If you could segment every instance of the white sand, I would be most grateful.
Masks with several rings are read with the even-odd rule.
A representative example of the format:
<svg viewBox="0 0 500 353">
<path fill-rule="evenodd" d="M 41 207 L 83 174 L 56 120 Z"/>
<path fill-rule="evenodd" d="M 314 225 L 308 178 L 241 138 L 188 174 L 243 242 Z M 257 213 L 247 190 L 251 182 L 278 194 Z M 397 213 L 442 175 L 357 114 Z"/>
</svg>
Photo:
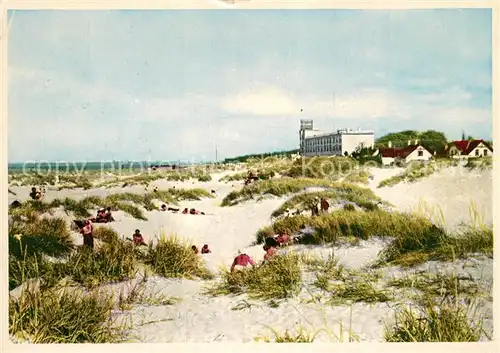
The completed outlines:
<svg viewBox="0 0 500 353">
<path fill-rule="evenodd" d="M 184 280 L 172 280 L 155 277 L 149 279 L 148 285 L 168 295 L 181 298 L 181 302 L 171 306 L 135 305 L 131 312 L 117 315 L 122 318 L 132 314 L 135 334 L 144 342 L 250 342 L 257 336 L 271 334 L 266 325 L 284 332 L 286 328 L 293 330 L 299 322 L 310 331 L 328 327 L 332 332 L 330 337 L 324 334 L 318 336 L 316 342 L 346 340 L 349 336 L 343 331 L 343 338 L 339 338 L 341 323 L 346 331 L 351 323 L 351 329 L 361 341 L 383 341 L 384 322 L 393 320 L 394 310 L 391 304 L 376 304 L 372 306 L 360 303 L 349 306 L 330 307 L 300 302 L 311 298 L 311 293 L 319 293 L 310 286 L 315 276 L 304 272 L 305 287 L 298 298 L 285 301 L 277 308 L 270 308 L 261 302 L 249 301 L 254 304 L 251 309 L 230 310 L 244 300 L 248 300 L 247 296 L 225 296 L 213 298 L 202 294 L 202 289 L 211 282 Z M 287 198 L 278 198 L 255 202 L 250 201 L 233 207 L 219 207 L 221 200 L 232 190 L 231 183 L 240 186 L 242 182 L 218 183 L 219 178 L 224 174 L 213 175 L 213 181 L 206 183 L 167 182 L 159 180 L 153 184 L 163 188 L 174 186 L 188 188 L 198 187 L 217 190 L 217 198 L 181 203 L 180 207 L 195 207 L 208 215 L 186 215 L 155 211 L 144 213 L 149 221 L 139 221 L 121 212 L 113 213 L 116 221 L 110 225 L 121 234 L 130 237 L 135 229 L 139 228 L 145 237 L 153 240 L 163 231 L 167 234 L 176 234 L 200 246 L 207 243 L 213 252 L 205 256 L 209 270 L 216 271 L 220 265 L 229 266 L 238 250 L 245 252 L 258 261 L 263 259 L 264 252 L 261 246 L 253 246 L 256 230 L 271 223 L 270 216 Z M 406 211 L 423 199 L 430 203 L 439 202 L 449 226 L 455 226 L 463 221 L 469 221 L 468 208 L 471 199 L 485 208 L 485 221 L 492 222 L 491 205 L 492 180 L 490 170 L 478 175 L 468 172 L 458 173 L 451 169 L 412 184 L 402 184 L 380 189 L 376 187 L 380 181 L 401 171 L 397 169 L 373 169 L 374 178 L 369 185 L 381 198 L 392 203 L 398 210 Z M 326 257 L 333 250 L 343 264 L 350 268 L 362 269 L 374 261 L 387 240 L 373 239 L 369 241 L 362 241 L 359 246 L 327 248 L 321 247 L 293 246 L 293 251 L 313 251 Z M 492 259 L 479 261 L 479 266 L 472 261 L 441 264 L 437 267 L 463 273 L 469 273 L 480 282 L 492 283 Z M 114 192 L 144 192 L 144 187 L 129 187 L 108 189 L 48 191 L 46 199 L 70 197 L 77 199 L 90 195 L 104 196 Z M 29 187 L 12 187 L 18 196 L 9 195 L 9 202 L 28 199 Z M 401 275 L 400 268 L 386 268 L 384 273 L 396 276 Z M 428 264 L 420 267 L 432 271 L 434 264 Z M 81 245 L 80 237 L 75 233 L 75 237 Z M 486 307 L 485 311 L 491 314 L 491 308 Z M 490 318 L 486 325 L 493 325 Z M 121 287 L 125 284 L 111 286 Z"/>
</svg>

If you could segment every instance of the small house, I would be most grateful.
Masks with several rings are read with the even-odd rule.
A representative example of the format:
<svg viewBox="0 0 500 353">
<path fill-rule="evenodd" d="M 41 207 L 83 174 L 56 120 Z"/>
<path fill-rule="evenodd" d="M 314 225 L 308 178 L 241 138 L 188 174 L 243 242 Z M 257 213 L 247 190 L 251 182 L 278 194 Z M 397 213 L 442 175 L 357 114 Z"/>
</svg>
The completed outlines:
<svg viewBox="0 0 500 353">
<path fill-rule="evenodd" d="M 493 154 L 493 150 L 491 146 L 485 141 L 481 139 L 476 140 L 462 140 L 454 141 L 450 144 L 445 147 L 445 152 L 448 157 L 455 158 L 462 158 L 481 157 L 488 156 Z"/>
<path fill-rule="evenodd" d="M 417 143 L 413 145 L 409 145 L 405 147 L 394 147 L 380 148 L 379 151 L 383 165 L 392 165 L 397 161 L 401 161 L 405 163 L 408 163 L 412 161 L 427 161 L 431 159 L 433 155 L 427 148 Z"/>
</svg>

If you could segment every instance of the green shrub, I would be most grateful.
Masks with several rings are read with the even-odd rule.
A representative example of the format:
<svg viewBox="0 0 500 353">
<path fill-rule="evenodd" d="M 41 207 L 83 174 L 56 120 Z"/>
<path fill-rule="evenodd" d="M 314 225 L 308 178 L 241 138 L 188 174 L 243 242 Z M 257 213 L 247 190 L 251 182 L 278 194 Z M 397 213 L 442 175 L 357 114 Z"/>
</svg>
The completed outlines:
<svg viewBox="0 0 500 353">
<path fill-rule="evenodd" d="M 53 278 L 43 278 L 52 283 L 55 283 L 65 277 L 71 277 L 75 282 L 80 283 L 87 287 L 92 288 L 104 283 L 120 281 L 126 280 L 134 277 L 136 273 L 136 267 L 138 260 L 136 249 L 132 243 L 117 239 L 104 243 L 98 248 L 93 251 L 83 248 L 70 256 L 66 262 L 56 264 L 55 271 L 51 274 Z"/>
<path fill-rule="evenodd" d="M 107 343 L 123 341 L 125 337 L 123 327 L 119 327 L 109 318 L 113 307 L 113 300 L 100 298 L 94 293 L 72 293 L 64 289 L 57 291 L 55 289 L 42 291 L 32 289 L 24 290 L 19 299 L 11 298 L 9 304 L 9 333 L 13 336 L 34 343 Z"/>
<path fill-rule="evenodd" d="M 156 246 L 150 245 L 145 260 L 146 264 L 150 265 L 154 272 L 167 278 L 177 278 L 184 277 L 191 278 L 198 277 L 206 279 L 211 278 L 212 274 L 204 267 L 203 261 L 198 255 L 194 253 L 189 243 L 185 242 L 174 236 L 166 237 L 162 234 Z"/>
<path fill-rule="evenodd" d="M 14 256 L 19 259 L 25 255 L 29 257 L 34 254 L 44 254 L 52 256 L 58 256 L 68 253 L 73 247 L 71 237 L 65 220 L 61 218 L 40 218 L 32 222 L 17 222 L 9 227 L 9 254 Z"/>
<path fill-rule="evenodd" d="M 232 273 L 226 269 L 222 269 L 221 274 L 221 282 L 217 283 L 212 287 L 207 290 L 206 294 L 217 295 L 223 295 L 232 293 L 237 294 L 246 292 L 250 298 L 265 300 L 290 298 L 299 293 L 302 282 L 302 278 L 299 255 L 291 254 L 284 255 L 275 255 L 268 263 L 255 267 Z"/>
<path fill-rule="evenodd" d="M 417 311 L 410 308 L 406 308 L 396 313 L 396 324 L 392 327 L 386 327 L 384 333 L 384 337 L 387 342 L 478 342 L 483 332 L 482 325 L 482 318 L 474 323 L 470 321 L 467 314 L 468 309 L 465 305 L 447 303 L 441 304 L 439 308 L 431 302 L 424 306 L 417 308 Z"/>
</svg>

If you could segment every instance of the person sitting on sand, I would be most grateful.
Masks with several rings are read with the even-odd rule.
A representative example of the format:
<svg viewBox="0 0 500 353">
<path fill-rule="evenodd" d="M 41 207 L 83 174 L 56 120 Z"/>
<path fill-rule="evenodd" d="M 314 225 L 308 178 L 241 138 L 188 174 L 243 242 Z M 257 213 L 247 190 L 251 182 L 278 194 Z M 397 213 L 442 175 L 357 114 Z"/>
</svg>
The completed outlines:
<svg viewBox="0 0 500 353">
<path fill-rule="evenodd" d="M 106 210 L 106 212 L 104 214 L 104 219 L 106 223 L 109 222 L 113 222 L 114 220 L 113 215 L 112 217 L 111 207 L 107 207 Z"/>
<path fill-rule="evenodd" d="M 84 225 L 80 232 L 83 236 L 84 244 L 84 246 L 89 248 L 92 249 L 94 248 L 93 229 L 92 223 L 89 220 L 85 220 Z"/>
<path fill-rule="evenodd" d="M 193 245 L 191 248 L 195 254 L 198 254 L 199 252 L 198 247 L 197 249 L 196 245 Z"/>
<path fill-rule="evenodd" d="M 269 261 L 269 259 L 275 255 L 276 255 L 277 251 L 276 247 L 271 246 L 266 244 L 266 245 L 263 246 L 263 250 L 267 253 L 264 256 L 264 260 L 265 262 Z"/>
<path fill-rule="evenodd" d="M 167 206 L 164 204 L 162 204 L 160 208 L 160 211 L 167 211 Z"/>
<path fill-rule="evenodd" d="M 329 207 L 330 206 L 327 200 L 325 199 L 327 198 L 322 198 L 321 201 L 321 211 L 325 213 L 328 213 Z"/>
<path fill-rule="evenodd" d="M 235 257 L 231 267 L 231 273 L 234 273 L 236 266 L 247 267 L 250 263 L 250 265 L 255 266 L 256 265 L 252 258 L 246 254 L 239 254 L 239 255 Z"/>
<path fill-rule="evenodd" d="M 189 212 L 188 208 L 185 208 L 182 212 L 182 214 L 188 214 Z"/>
<path fill-rule="evenodd" d="M 285 232 L 281 232 L 279 236 L 275 238 L 275 239 L 279 246 L 289 245 L 287 244 L 290 242 L 290 238 Z"/>
<path fill-rule="evenodd" d="M 144 241 L 144 239 L 139 229 L 136 229 L 134 235 L 133 233 L 133 238 L 132 238 L 134 245 L 139 246 L 143 246 L 141 245 L 147 246 L 147 245 Z"/>
<path fill-rule="evenodd" d="M 153 189 L 153 193 L 157 193 L 158 192 L 158 188 L 156 185 Z"/>
<path fill-rule="evenodd" d="M 105 216 L 106 210 L 104 209 L 99 209 L 97 212 L 97 214 L 95 220 L 96 223 L 105 223 Z"/>
<path fill-rule="evenodd" d="M 207 254 L 212 252 L 211 251 L 208 246 L 207 244 L 204 244 L 201 250 L 202 255 L 203 254 Z"/>
<path fill-rule="evenodd" d="M 33 200 L 40 200 L 42 198 L 42 194 L 38 191 L 37 191 L 36 187 L 32 187 L 31 192 L 29 195 Z"/>
</svg>

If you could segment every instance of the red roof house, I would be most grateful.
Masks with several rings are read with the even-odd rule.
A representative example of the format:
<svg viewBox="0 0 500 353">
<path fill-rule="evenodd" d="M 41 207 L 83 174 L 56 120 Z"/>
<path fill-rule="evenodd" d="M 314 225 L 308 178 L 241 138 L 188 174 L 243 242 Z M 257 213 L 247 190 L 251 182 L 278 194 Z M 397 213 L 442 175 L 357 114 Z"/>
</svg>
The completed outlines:
<svg viewBox="0 0 500 353">
<path fill-rule="evenodd" d="M 491 154 L 493 151 L 492 147 L 485 141 L 481 139 L 476 140 L 460 140 L 454 141 L 446 147 L 446 152 L 448 156 L 459 156 L 476 157 L 488 155 L 488 152 L 484 151 L 488 149 Z"/>
<path fill-rule="evenodd" d="M 404 160 L 407 162 L 411 160 L 419 160 L 424 161 L 428 160 L 432 157 L 432 153 L 426 148 L 421 145 L 409 145 L 411 146 L 399 147 L 394 147 L 380 148 L 379 153 L 382 158 L 383 164 L 391 164 L 395 159 L 399 159 Z"/>
</svg>

